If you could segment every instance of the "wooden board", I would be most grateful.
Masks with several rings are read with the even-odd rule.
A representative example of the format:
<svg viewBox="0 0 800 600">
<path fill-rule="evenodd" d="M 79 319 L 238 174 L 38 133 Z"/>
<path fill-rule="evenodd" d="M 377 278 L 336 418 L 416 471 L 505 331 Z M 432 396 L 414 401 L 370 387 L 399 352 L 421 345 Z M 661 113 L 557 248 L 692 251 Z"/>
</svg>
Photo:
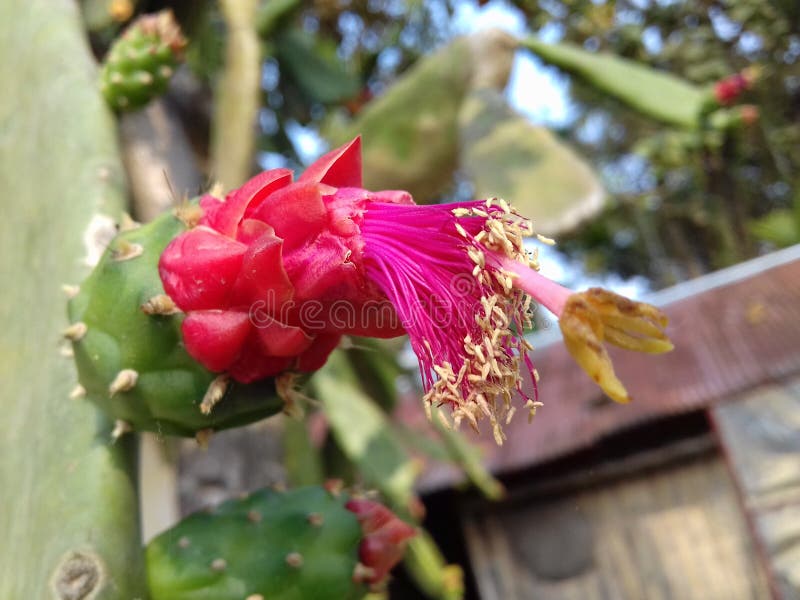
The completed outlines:
<svg viewBox="0 0 800 600">
<path fill-rule="evenodd" d="M 520 498 L 488 513 L 485 506 L 467 514 L 464 521 L 468 547 L 482 600 L 757 600 L 770 598 L 765 575 L 754 559 L 754 549 L 722 457 L 708 453 L 702 457 L 572 493 L 555 496 Z"/>
<path fill-rule="evenodd" d="M 714 407 L 712 414 L 746 510 L 755 528 L 775 580 L 777 595 L 786 600 L 800 598 L 800 377 L 785 382 L 758 387 L 731 402 Z"/>
</svg>

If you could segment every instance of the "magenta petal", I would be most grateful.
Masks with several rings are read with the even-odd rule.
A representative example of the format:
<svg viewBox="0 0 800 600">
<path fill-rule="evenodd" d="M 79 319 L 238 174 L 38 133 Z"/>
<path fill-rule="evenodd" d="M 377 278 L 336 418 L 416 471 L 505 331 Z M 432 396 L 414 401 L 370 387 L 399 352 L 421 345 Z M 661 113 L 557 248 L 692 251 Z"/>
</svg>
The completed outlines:
<svg viewBox="0 0 800 600">
<path fill-rule="evenodd" d="M 226 370 L 236 359 L 239 355 L 248 333 L 252 327 L 247 313 L 233 311 L 211 310 L 195 311 L 188 314 L 182 324 L 183 339 L 188 353 L 196 360 L 212 371 L 218 372 Z"/>
<path fill-rule="evenodd" d="M 298 181 L 314 181 L 324 183 L 336 187 L 362 187 L 362 179 L 361 170 L 362 166 L 361 153 L 361 136 L 355 138 L 350 142 L 324 155 L 307 168 Z"/>
<path fill-rule="evenodd" d="M 231 287 L 239 272 L 247 246 L 204 227 L 199 227 L 179 235 L 169 244 L 162 254 L 159 263 L 159 273 L 166 292 L 181 309 L 185 311 L 227 307 Z"/>
</svg>

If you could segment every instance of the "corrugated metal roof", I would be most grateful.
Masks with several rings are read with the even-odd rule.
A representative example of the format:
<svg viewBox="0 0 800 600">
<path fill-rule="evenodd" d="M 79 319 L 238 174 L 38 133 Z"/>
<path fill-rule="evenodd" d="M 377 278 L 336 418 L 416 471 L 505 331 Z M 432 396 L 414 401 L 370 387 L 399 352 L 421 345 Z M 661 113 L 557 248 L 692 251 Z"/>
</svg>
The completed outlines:
<svg viewBox="0 0 800 600">
<path fill-rule="evenodd" d="M 755 260 L 733 269 L 710 275 L 705 287 L 702 278 L 690 283 L 691 294 L 678 289 L 661 291 L 652 300 L 669 299 L 662 307 L 670 317 L 669 334 L 676 347 L 672 353 L 655 357 L 611 349 L 615 367 L 634 399 L 630 405 L 618 405 L 606 400 L 598 388 L 577 366 L 560 343 L 549 343 L 532 355 L 541 377 L 539 395 L 544 404 L 531 425 L 520 415 L 506 429 L 508 439 L 502 447 L 494 447 L 487 432 L 481 440 L 488 466 L 497 474 L 528 467 L 590 446 L 605 436 L 670 415 L 697 410 L 763 382 L 782 378 L 800 370 L 800 246 L 773 256 Z M 458 476 L 449 468 L 431 465 L 421 481 L 422 489 L 433 489 L 454 483 Z"/>
</svg>

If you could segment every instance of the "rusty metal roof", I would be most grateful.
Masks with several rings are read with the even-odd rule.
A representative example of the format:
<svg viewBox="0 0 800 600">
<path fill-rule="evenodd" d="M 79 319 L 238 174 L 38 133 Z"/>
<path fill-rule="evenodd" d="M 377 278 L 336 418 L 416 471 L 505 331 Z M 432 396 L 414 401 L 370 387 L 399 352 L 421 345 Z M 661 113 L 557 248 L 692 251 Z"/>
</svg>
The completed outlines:
<svg viewBox="0 0 800 600">
<path fill-rule="evenodd" d="M 553 332 L 546 332 L 532 357 L 541 377 L 538 394 L 544 404 L 530 425 L 524 417 L 517 417 L 506 429 L 508 439 L 502 447 L 495 447 L 488 434 L 477 440 L 486 450 L 486 462 L 493 472 L 499 474 L 529 467 L 589 447 L 606 436 L 672 415 L 699 410 L 755 385 L 800 372 L 800 245 L 658 292 L 647 300 L 662 307 L 670 318 L 668 332 L 675 345 L 674 352 L 656 357 L 614 349 L 610 351 L 617 372 L 633 397 L 633 403 L 622 406 L 606 400 L 594 383 L 578 368 Z M 430 490 L 456 483 L 461 477 L 449 467 L 431 464 L 421 480 L 421 489 Z"/>
</svg>

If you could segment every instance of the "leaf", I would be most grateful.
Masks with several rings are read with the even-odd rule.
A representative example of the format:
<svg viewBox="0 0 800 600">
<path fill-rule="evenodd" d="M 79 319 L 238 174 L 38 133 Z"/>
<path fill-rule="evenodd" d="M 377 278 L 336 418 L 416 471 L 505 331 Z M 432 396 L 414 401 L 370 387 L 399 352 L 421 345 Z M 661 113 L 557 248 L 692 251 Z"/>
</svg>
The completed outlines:
<svg viewBox="0 0 800 600">
<path fill-rule="evenodd" d="M 324 104 L 335 104 L 353 97 L 360 91 L 361 85 L 360 79 L 346 69 L 336 55 L 334 46 L 325 44 L 315 36 L 298 29 L 291 29 L 275 37 L 274 43 L 274 54 L 280 64 L 282 76 L 287 76 L 296 83 L 297 87 L 312 100 Z"/>
<path fill-rule="evenodd" d="M 673 75 L 611 54 L 589 52 L 569 43 L 548 44 L 530 36 L 520 43 L 548 62 L 577 75 L 600 90 L 620 100 L 636 110 L 659 121 L 692 129 L 700 127 L 702 114 L 712 97 L 707 91 Z"/>
<path fill-rule="evenodd" d="M 490 474 L 484 465 L 482 455 L 479 449 L 468 441 L 460 432 L 444 427 L 434 413 L 441 409 L 432 405 L 432 422 L 444 442 L 449 458 L 464 471 L 471 483 L 481 491 L 487 499 L 498 500 L 505 496 L 505 490 L 502 484 Z"/>
<path fill-rule="evenodd" d="M 362 390 L 358 384 L 354 373 L 342 352 L 335 352 L 329 359 L 326 365 L 312 377 L 311 382 L 315 396 L 321 403 L 328 418 L 332 433 L 338 444 L 351 461 L 357 465 L 368 484 L 376 487 L 398 509 L 408 513 L 413 497 L 413 487 L 420 467 L 411 459 L 393 430 L 387 417 Z"/>
<path fill-rule="evenodd" d="M 320 452 L 313 444 L 309 435 L 307 425 L 305 421 L 287 417 L 284 421 L 283 437 L 284 465 L 289 483 L 293 487 L 320 484 L 325 480 Z"/>
<path fill-rule="evenodd" d="M 774 244 L 779 247 L 787 247 L 795 244 L 800 243 L 800 225 L 792 209 L 777 209 L 760 218 L 750 222 L 749 228 L 753 235 L 760 239 Z"/>
<path fill-rule="evenodd" d="M 472 92 L 465 101 L 459 115 L 459 125 L 462 168 L 472 180 L 477 198 L 499 197 L 504 198 L 532 220 L 537 231 L 547 235 L 554 235 L 573 228 L 602 209 L 605 201 L 605 193 L 595 173 L 587 163 L 546 129 L 534 125 L 508 107 L 500 93 L 489 88 Z"/>
<path fill-rule="evenodd" d="M 362 138 L 365 187 L 369 189 L 403 189 L 408 191 L 420 202 L 430 201 L 452 181 L 452 175 L 457 165 L 458 146 L 457 117 L 461 102 L 468 89 L 472 75 L 471 52 L 467 38 L 460 38 L 432 55 L 423 58 L 393 83 L 384 94 L 368 103 L 351 123 L 334 127 L 332 123 L 324 133 L 334 145 L 361 134 Z"/>
<path fill-rule="evenodd" d="M 420 588 L 430 597 L 442 600 L 460 600 L 464 595 L 463 570 L 457 565 L 448 565 L 444 557 L 429 533 L 424 530 L 419 530 L 418 535 L 409 542 L 404 559 L 404 565 L 411 576 Z"/>
</svg>

